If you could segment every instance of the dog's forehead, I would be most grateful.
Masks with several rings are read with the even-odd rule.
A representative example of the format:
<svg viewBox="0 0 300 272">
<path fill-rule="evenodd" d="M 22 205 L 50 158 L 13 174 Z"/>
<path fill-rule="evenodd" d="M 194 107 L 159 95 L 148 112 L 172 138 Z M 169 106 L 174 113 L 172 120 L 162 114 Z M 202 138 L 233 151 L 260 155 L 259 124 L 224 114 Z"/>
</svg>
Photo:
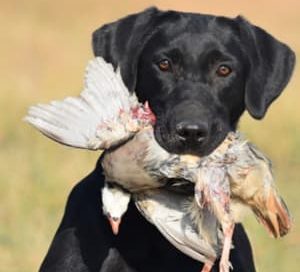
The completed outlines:
<svg viewBox="0 0 300 272">
<path fill-rule="evenodd" d="M 177 20 L 169 21 L 166 17 L 162 24 L 157 28 L 151 39 L 150 38 L 148 44 L 150 48 L 158 50 L 166 50 L 176 48 L 184 52 L 193 50 L 200 51 L 215 47 L 217 49 L 221 49 L 225 47 L 229 44 L 232 44 L 239 41 L 235 27 L 236 23 L 233 19 L 222 17 L 208 15 L 194 14 L 187 14 L 183 13 Z"/>
</svg>

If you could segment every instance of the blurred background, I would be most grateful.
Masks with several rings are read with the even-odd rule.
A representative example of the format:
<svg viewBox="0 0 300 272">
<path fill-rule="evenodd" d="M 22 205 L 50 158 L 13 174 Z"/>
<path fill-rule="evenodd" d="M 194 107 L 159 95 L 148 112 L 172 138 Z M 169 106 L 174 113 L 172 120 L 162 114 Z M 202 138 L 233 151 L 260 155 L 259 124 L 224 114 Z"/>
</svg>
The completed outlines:
<svg viewBox="0 0 300 272">
<path fill-rule="evenodd" d="M 21 272 L 37 271 L 61 219 L 68 194 L 73 186 L 93 169 L 99 154 L 65 147 L 52 142 L 21 120 L 29 105 L 54 99 L 61 99 L 68 95 L 76 95 L 81 91 L 83 82 L 83 73 L 88 60 L 92 57 L 91 46 L 91 33 L 101 25 L 153 5 L 167 9 L 234 16 L 241 14 L 245 16 L 252 22 L 264 28 L 276 37 L 290 45 L 300 58 L 300 0 L 275 1 L 269 0 L 234 1 L 200 0 L 159 0 L 155 1 L 137 0 L 90 0 L 80 1 L 66 0 L 60 1 L 40 0 L 20 1 L 14 0 L 2 1 L 0 12 L 0 30 L 1 36 L 0 51 L 2 55 L 0 65 L 1 76 L 0 109 L 0 272 Z M 300 71 L 298 65 L 290 83 L 281 97 L 274 104 L 263 121 L 254 121 L 245 113 L 240 124 L 240 129 L 270 157 L 274 163 L 278 186 L 294 217 L 294 227 L 290 234 L 282 239 L 273 240 L 256 221 L 252 215 L 246 217 L 245 222 L 252 243 L 258 271 L 269 272 L 274 271 L 299 272 L 300 252 L 300 186 L 299 179 L 300 169 Z"/>
</svg>

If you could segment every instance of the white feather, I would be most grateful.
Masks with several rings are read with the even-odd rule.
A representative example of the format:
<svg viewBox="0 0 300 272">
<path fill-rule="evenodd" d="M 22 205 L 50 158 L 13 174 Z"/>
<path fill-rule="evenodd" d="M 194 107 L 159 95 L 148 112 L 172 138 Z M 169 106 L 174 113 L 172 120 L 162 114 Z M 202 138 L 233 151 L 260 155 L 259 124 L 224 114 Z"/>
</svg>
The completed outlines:
<svg viewBox="0 0 300 272">
<path fill-rule="evenodd" d="M 188 197 L 185 195 L 178 194 L 161 189 L 157 189 L 155 190 L 147 190 L 140 193 L 134 194 L 135 204 L 143 216 L 150 222 L 155 225 L 166 239 L 178 249 L 192 258 L 202 262 L 206 262 L 214 259 L 218 257 L 220 252 L 220 248 L 215 248 L 205 240 L 198 231 L 198 226 L 195 225 L 192 218 L 190 217 L 190 213 L 185 209 Z"/>
<path fill-rule="evenodd" d="M 131 195 L 127 192 L 126 192 L 119 187 L 109 187 L 106 182 L 105 185 L 102 189 L 101 193 L 102 201 L 102 205 L 103 213 L 107 216 L 120 219 L 124 214 L 127 210 Z"/>
<path fill-rule="evenodd" d="M 119 69 L 115 72 L 112 65 L 107 63 L 102 58 L 98 57 L 88 63 L 86 70 L 85 79 L 85 88 L 78 97 L 68 97 L 61 101 L 53 101 L 48 104 L 40 104 L 30 107 L 27 115 L 24 119 L 50 138 L 63 144 L 75 147 L 94 150 L 106 148 L 130 137 L 130 133 L 119 125 L 124 126 L 126 124 L 120 124 L 117 119 L 121 110 L 130 116 L 129 112 L 132 107 L 139 105 L 136 96 L 128 91 L 122 80 Z M 112 133 L 108 133 L 105 129 L 101 130 L 101 125 L 106 124 L 114 125 L 114 122 L 118 124 L 119 128 Z"/>
</svg>

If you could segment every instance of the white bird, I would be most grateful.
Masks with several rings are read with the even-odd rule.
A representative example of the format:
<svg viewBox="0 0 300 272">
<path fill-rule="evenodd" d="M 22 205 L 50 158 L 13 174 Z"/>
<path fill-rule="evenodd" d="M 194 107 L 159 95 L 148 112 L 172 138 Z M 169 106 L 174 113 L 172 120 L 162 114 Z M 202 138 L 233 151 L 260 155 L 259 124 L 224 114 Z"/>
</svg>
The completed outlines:
<svg viewBox="0 0 300 272">
<path fill-rule="evenodd" d="M 53 101 L 48 104 L 40 104 L 30 107 L 27 116 L 23 119 L 31 124 L 49 138 L 67 146 L 92 150 L 104 150 L 118 145 L 133 137 L 136 132 L 154 123 L 155 119 L 147 103 L 143 104 L 139 103 L 135 94 L 130 94 L 122 80 L 119 68 L 115 72 L 112 65 L 108 63 L 101 57 L 98 57 L 89 62 L 86 71 L 84 85 L 84 89 L 78 97 L 68 97 L 61 101 Z M 107 217 L 112 227 L 113 232 L 117 233 L 121 218 L 127 207 L 129 199 L 125 193 L 121 192 L 116 188 L 109 188 L 108 182 L 104 187 L 101 193 L 103 204 L 103 212 Z M 109 207 L 110 213 L 104 208 Z M 119 199 L 116 203 L 115 199 Z"/>
<path fill-rule="evenodd" d="M 264 156 L 240 139 L 238 134 L 232 133 L 226 139 L 212 154 L 204 158 L 194 156 L 171 154 L 164 150 L 155 140 L 152 126 L 156 120 L 147 103 L 143 105 L 138 102 L 135 95 L 129 93 L 121 79 L 120 72 L 115 73 L 112 66 L 100 58 L 95 58 L 88 66 L 84 91 L 77 98 L 67 98 L 62 101 L 55 101 L 47 105 L 39 105 L 30 108 L 28 115 L 25 119 L 47 136 L 63 144 L 76 147 L 94 150 L 101 149 L 105 151 L 102 161 L 106 182 L 115 183 L 122 188 L 138 197 L 152 190 L 165 186 L 170 178 L 183 179 L 195 183 L 195 199 L 198 205 L 193 201 L 189 201 L 188 215 L 192 220 L 184 222 L 198 233 L 200 241 L 205 240 L 209 246 L 215 249 L 214 254 L 206 253 L 210 250 L 200 248 L 196 251 L 192 241 L 194 240 L 192 232 L 185 232 L 181 224 L 171 227 L 157 219 L 164 215 L 170 215 L 169 210 L 164 208 L 174 201 L 172 196 L 158 197 L 156 209 L 147 211 L 143 205 L 139 205 L 142 212 L 162 233 L 176 244 L 180 241 L 184 241 L 184 245 L 180 250 L 195 257 L 201 255 L 206 263 L 203 271 L 210 271 L 214 259 L 222 242 L 218 238 L 218 228 L 222 227 L 224 238 L 224 245 L 222 249 L 220 267 L 220 271 L 229 271 L 229 265 L 228 261 L 234 224 L 230 204 L 230 198 L 236 199 L 251 207 L 262 223 L 277 237 L 286 234 L 290 227 L 290 219 L 286 206 L 276 192 L 270 166 Z M 112 218 L 114 203 L 110 201 L 115 195 L 120 193 L 118 188 L 112 190 L 106 185 L 102 193 L 104 205 L 103 209 L 107 216 Z M 120 220 L 127 207 L 129 196 L 125 194 L 123 200 L 125 204 L 121 204 L 115 217 Z M 172 209 L 172 213 L 177 211 L 180 219 L 187 212 L 181 204 Z M 213 228 L 206 227 L 208 222 L 216 222 Z M 161 195 L 157 189 L 157 196 Z"/>
</svg>

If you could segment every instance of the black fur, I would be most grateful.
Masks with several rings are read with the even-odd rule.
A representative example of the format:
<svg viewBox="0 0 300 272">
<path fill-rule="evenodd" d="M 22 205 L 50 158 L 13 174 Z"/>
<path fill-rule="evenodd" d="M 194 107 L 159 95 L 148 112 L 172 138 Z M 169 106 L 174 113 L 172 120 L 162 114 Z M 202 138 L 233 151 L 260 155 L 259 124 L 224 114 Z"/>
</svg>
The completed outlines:
<svg viewBox="0 0 300 272">
<path fill-rule="evenodd" d="M 171 152 L 184 153 L 208 154 L 223 140 L 229 130 L 234 130 L 241 115 L 246 108 L 254 118 L 259 119 L 263 117 L 273 100 L 278 97 L 286 85 L 292 73 L 295 57 L 293 51 L 261 29 L 251 24 L 241 17 L 231 19 L 223 17 L 169 11 L 165 12 L 152 8 L 101 27 L 93 35 L 93 48 L 96 56 L 102 56 L 116 67 L 120 67 L 123 78 L 130 91 L 136 92 L 141 101 L 149 101 L 150 105 L 157 117 L 155 132 L 156 139 L 162 146 Z M 100 192 L 104 179 L 100 165 L 94 171 L 74 188 L 69 198 L 63 219 L 41 268 L 41 271 L 98 271 L 105 272 L 116 271 L 165 272 L 200 271 L 200 264 L 179 252 L 164 239 L 156 229 L 143 218 L 131 203 L 122 223 L 120 234 L 116 238 L 112 233 L 106 219 L 102 213 L 100 198 Z M 234 236 L 235 249 L 230 253 L 234 271 L 245 272 L 255 271 L 250 244 L 242 226 L 237 224 Z M 221 77 L 215 72 L 221 64 L 227 66 L 233 71 L 226 77 Z M 169 71 L 161 71 L 158 66 L 159 62 L 168 59 L 170 66 Z"/>
</svg>

